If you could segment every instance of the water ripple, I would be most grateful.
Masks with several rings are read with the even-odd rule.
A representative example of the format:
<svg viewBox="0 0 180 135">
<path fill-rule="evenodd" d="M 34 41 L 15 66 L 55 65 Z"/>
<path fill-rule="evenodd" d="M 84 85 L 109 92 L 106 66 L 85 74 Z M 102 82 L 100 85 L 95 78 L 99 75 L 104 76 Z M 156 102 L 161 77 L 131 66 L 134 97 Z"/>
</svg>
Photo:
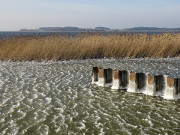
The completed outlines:
<svg viewBox="0 0 180 135">
<path fill-rule="evenodd" d="M 19 134 L 40 134 L 44 135 L 65 134 L 140 134 L 175 134 L 180 132 L 180 106 L 179 102 L 167 101 L 159 97 L 152 97 L 140 94 L 134 94 L 121 91 L 112 90 L 95 86 L 91 86 L 91 70 L 93 66 L 109 67 L 124 70 L 149 72 L 155 74 L 166 74 L 175 77 L 180 77 L 180 59 L 176 58 L 172 59 L 128 59 L 117 60 L 113 59 L 68 61 L 54 62 L 49 61 L 47 62 L 0 62 L 0 134 L 4 135 L 8 134 L 12 135 Z"/>
</svg>

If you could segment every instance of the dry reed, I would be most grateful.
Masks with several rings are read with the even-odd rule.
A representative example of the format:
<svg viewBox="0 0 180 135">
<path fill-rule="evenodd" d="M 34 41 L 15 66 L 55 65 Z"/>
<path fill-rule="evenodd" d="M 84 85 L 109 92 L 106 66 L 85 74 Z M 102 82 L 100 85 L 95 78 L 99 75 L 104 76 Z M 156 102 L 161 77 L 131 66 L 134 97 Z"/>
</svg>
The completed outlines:
<svg viewBox="0 0 180 135">
<path fill-rule="evenodd" d="M 95 34 L 91 35 L 85 34 L 77 36 L 71 36 L 55 35 L 47 36 L 17 37 L 10 39 L 6 40 L 0 39 L 0 60 L 4 61 L 5 60 L 11 60 L 15 61 L 17 60 L 21 61 L 28 60 L 66 60 L 75 59 L 98 58 L 105 58 L 103 57 L 112 58 L 121 58 L 128 57 L 133 58 L 148 57 L 153 58 L 176 57 L 180 57 L 180 34 L 159 34 L 161 35 L 156 34 L 152 35 L 142 34 L 113 34 L 109 35 Z"/>
</svg>

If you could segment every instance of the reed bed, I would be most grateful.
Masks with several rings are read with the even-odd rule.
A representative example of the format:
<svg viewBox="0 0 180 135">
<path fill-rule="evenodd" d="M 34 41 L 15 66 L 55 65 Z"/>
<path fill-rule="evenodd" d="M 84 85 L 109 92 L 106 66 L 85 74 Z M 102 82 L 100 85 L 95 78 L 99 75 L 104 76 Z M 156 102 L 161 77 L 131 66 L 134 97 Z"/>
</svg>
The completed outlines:
<svg viewBox="0 0 180 135">
<path fill-rule="evenodd" d="M 15 61 L 38 60 L 36 61 L 45 60 L 62 60 L 94 58 L 123 58 L 127 57 L 132 58 L 142 58 L 146 57 L 153 58 L 178 57 L 180 57 L 180 34 L 156 34 L 152 35 L 144 34 L 112 34 L 108 35 L 98 34 L 90 34 L 92 35 L 84 34 L 80 34 L 82 35 L 74 36 L 53 35 L 45 36 L 35 36 L 29 37 L 27 36 L 15 37 L 11 39 L 0 39 L 0 60 L 3 61 L 10 60 Z"/>
</svg>

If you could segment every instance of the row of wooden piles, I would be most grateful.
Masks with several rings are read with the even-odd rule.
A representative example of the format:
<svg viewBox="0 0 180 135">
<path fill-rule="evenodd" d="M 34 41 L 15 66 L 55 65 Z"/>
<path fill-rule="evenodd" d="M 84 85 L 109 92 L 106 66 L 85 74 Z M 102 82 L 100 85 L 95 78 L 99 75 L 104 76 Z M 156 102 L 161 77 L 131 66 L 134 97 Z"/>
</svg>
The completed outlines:
<svg viewBox="0 0 180 135">
<path fill-rule="evenodd" d="M 171 78 L 166 75 L 153 75 L 146 73 L 136 73 L 129 71 L 121 71 L 114 69 L 109 69 L 111 68 L 105 69 L 104 69 L 100 67 L 93 67 L 92 74 L 92 84 L 95 84 L 102 87 L 110 87 L 111 89 L 115 89 L 126 90 L 127 92 L 142 93 L 152 96 L 160 96 L 164 98 L 165 99 L 172 100 L 176 100 L 180 99 L 180 78 Z"/>
</svg>

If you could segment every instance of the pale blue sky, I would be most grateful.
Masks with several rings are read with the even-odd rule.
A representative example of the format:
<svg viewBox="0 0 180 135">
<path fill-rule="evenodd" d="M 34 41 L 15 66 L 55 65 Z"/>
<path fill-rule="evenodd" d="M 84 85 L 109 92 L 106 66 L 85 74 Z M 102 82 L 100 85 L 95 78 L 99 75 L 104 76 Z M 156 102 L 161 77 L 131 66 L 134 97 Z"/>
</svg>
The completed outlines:
<svg viewBox="0 0 180 135">
<path fill-rule="evenodd" d="M 18 30 L 22 28 L 29 28 L 50 27 L 54 27 L 75 26 L 85 28 L 93 28 L 99 26 L 101 26 L 118 29 L 133 27 L 143 26 L 164 27 L 180 27 L 180 0 L 0 0 L 0 31 Z"/>
</svg>

